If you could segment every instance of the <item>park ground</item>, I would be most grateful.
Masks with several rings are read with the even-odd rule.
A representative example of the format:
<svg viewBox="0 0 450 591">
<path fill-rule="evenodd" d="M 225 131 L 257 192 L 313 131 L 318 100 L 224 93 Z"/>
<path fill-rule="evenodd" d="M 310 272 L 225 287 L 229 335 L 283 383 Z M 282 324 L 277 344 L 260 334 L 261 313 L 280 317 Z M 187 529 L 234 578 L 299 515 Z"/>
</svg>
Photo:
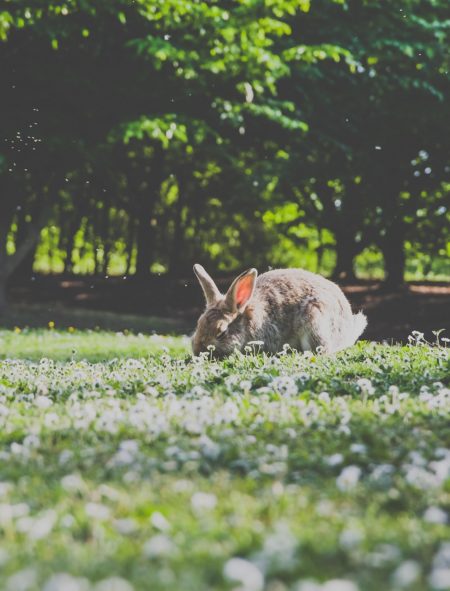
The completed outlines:
<svg viewBox="0 0 450 591">
<path fill-rule="evenodd" d="M 362 342 L 333 358 L 285 351 L 270 358 L 251 350 L 222 362 L 190 358 L 188 338 L 76 329 L 55 330 L 51 325 L 45 329 L 18 328 L 0 331 L 0 588 L 10 591 L 163 591 L 397 591 L 442 591 L 450 587 L 449 511 L 450 507 L 450 357 L 447 341 L 434 334 L 430 344 L 416 331 L 405 347 Z"/>
<path fill-rule="evenodd" d="M 49 322 L 60 328 L 101 329 L 117 331 L 126 330 L 145 333 L 190 334 L 203 307 L 203 297 L 195 277 L 183 280 L 167 280 L 163 277 L 145 281 L 139 281 L 133 278 L 61 278 L 57 276 L 39 276 L 32 282 L 25 282 L 14 287 L 9 294 L 12 304 L 8 313 L 0 319 L 0 326 L 11 328 L 36 327 L 47 327 Z M 387 290 L 382 283 L 372 280 L 341 285 L 355 311 L 362 309 L 368 318 L 368 326 L 364 334 L 366 340 L 393 343 L 407 343 L 412 330 L 423 332 L 427 338 L 433 338 L 433 331 L 444 329 L 450 332 L 450 282 L 409 282 L 403 289 Z M 231 282 L 231 277 L 225 277 L 218 284 L 225 291 Z"/>
</svg>

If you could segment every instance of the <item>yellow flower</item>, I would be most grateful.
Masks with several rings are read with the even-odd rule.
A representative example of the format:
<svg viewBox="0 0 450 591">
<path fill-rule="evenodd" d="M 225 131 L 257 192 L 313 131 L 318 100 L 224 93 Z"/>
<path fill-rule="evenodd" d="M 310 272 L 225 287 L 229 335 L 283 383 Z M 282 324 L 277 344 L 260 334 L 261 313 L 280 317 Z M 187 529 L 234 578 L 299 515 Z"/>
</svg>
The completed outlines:
<svg viewBox="0 0 450 591">
<path fill-rule="evenodd" d="M 55 322 L 53 321 L 49 321 L 48 324 L 48 328 L 51 330 L 55 328 Z"/>
<path fill-rule="evenodd" d="M 14 329 L 14 333 L 19 334 L 23 331 L 18 327 L 16 326 Z"/>
<path fill-rule="evenodd" d="M 74 333 L 76 329 L 72 326 L 69 326 L 68 328 L 68 332 L 72 334 L 73 333 Z"/>
</svg>

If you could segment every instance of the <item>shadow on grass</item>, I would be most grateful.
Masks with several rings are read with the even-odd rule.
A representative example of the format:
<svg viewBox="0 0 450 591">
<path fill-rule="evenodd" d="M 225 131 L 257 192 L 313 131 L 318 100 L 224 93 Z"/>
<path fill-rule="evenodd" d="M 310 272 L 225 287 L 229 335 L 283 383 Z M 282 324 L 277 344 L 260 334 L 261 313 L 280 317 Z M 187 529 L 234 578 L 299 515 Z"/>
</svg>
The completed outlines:
<svg viewBox="0 0 450 591">
<path fill-rule="evenodd" d="M 85 309 L 72 307 L 68 308 L 61 305 L 62 304 L 43 304 L 12 305 L 4 316 L 0 316 L 0 328 L 13 329 L 17 327 L 21 329 L 25 327 L 34 328 L 49 328 L 49 323 L 56 328 L 65 329 L 73 328 L 78 329 L 96 329 L 110 331 L 122 331 L 126 330 L 136 333 L 150 334 L 155 333 L 178 335 L 186 334 L 192 332 L 193 328 L 192 324 L 185 319 L 154 316 L 147 316 Z"/>
</svg>

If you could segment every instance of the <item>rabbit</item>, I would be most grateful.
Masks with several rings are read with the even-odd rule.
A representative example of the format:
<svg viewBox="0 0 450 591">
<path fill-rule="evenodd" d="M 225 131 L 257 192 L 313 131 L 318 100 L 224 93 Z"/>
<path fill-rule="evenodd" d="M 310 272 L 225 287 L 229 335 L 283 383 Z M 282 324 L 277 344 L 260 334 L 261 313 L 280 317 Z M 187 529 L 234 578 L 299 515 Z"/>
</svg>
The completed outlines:
<svg viewBox="0 0 450 591">
<path fill-rule="evenodd" d="M 338 286 L 322 276 L 302 269 L 284 269 L 272 270 L 259 275 L 256 269 L 252 268 L 239 275 L 233 282 L 225 295 L 220 292 L 213 280 L 201 265 L 195 264 L 194 271 L 202 288 L 206 301 L 206 309 L 199 319 L 192 340 L 193 355 L 210 350 L 216 358 L 223 358 L 238 350 L 243 351 L 246 344 L 252 341 L 262 342 L 261 350 L 271 354 L 280 352 L 285 344 L 299 351 L 316 351 L 319 346 L 321 352 L 331 354 L 353 345 L 365 329 L 368 321 L 362 311 L 353 316 L 349 302 Z"/>
</svg>

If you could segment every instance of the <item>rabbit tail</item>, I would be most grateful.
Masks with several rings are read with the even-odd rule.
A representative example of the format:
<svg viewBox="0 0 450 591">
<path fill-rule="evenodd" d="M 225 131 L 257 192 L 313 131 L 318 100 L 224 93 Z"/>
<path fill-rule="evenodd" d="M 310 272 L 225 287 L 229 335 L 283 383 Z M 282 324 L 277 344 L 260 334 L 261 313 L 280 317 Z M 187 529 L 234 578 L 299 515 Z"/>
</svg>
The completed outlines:
<svg viewBox="0 0 450 591">
<path fill-rule="evenodd" d="M 352 316 L 349 327 L 348 327 L 343 336 L 342 342 L 339 350 L 352 346 L 357 340 L 366 328 L 367 324 L 367 319 L 365 315 L 361 312 L 360 312 Z"/>
</svg>

